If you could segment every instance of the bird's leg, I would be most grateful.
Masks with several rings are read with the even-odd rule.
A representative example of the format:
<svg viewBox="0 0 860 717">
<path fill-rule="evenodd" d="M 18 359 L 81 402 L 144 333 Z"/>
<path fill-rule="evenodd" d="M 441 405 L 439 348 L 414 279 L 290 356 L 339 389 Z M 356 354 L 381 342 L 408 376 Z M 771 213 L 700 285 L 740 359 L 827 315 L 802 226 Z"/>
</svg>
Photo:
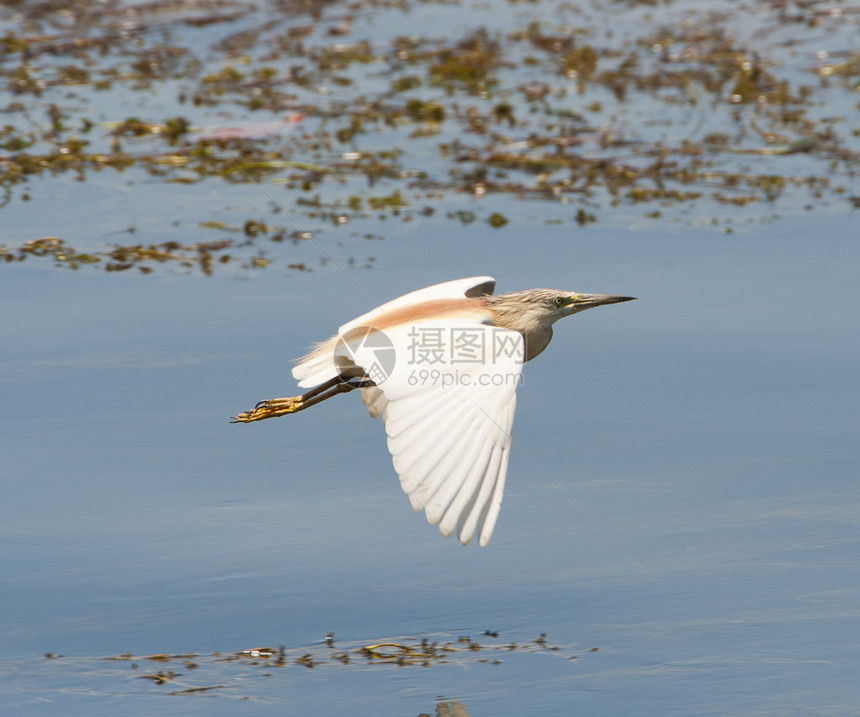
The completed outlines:
<svg viewBox="0 0 860 717">
<path fill-rule="evenodd" d="M 240 413 L 232 419 L 232 423 L 245 422 L 252 422 L 294 413 L 303 410 L 341 393 L 346 393 L 358 388 L 370 387 L 375 385 L 373 381 L 366 379 L 349 382 L 340 377 L 336 377 L 299 396 L 270 399 L 259 402 L 252 410 Z"/>
</svg>

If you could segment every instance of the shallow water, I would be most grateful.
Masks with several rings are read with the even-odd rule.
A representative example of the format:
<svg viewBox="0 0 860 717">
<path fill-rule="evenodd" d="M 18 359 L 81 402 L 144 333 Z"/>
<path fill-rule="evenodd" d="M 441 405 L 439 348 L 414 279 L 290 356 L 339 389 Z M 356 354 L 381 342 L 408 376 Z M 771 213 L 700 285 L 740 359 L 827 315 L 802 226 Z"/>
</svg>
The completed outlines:
<svg viewBox="0 0 860 717">
<path fill-rule="evenodd" d="M 630 291 L 641 301 L 577 317 L 559 326 L 551 351 L 528 366 L 516 420 L 509 486 L 498 529 L 488 548 L 461 548 L 410 511 L 390 468 L 381 429 L 351 396 L 298 417 L 249 426 L 230 425 L 226 418 L 261 397 L 289 392 L 285 359 L 318 334 L 316 323 L 335 325 L 340 294 L 354 291 L 334 272 L 289 279 L 264 274 L 251 282 L 170 277 L 113 277 L 27 272 L 4 284 L 4 298 L 22 308 L 15 322 L 5 322 L 4 411 L 3 700 L 11 709 L 45 709 L 43 699 L 76 713 L 112 712 L 116 695 L 137 701 L 178 688 L 149 685 L 107 655 L 200 652 L 201 669 L 184 673 L 180 687 L 225 684 L 226 689 L 158 709 L 228 711 L 226 697 L 250 697 L 262 709 L 306 708 L 320 714 L 431 711 L 437 695 L 457 698 L 476 714 L 532 709 L 561 714 L 573 705 L 591 711 L 676 710 L 683 713 L 852 712 L 858 695 L 849 674 L 856 663 L 857 592 L 856 377 L 858 289 L 852 273 L 859 249 L 848 237 L 811 251 L 807 239 L 760 231 L 753 240 L 703 241 L 638 233 L 605 238 L 606 255 L 579 241 L 558 244 L 557 261 L 541 267 L 546 284 Z M 311 671 L 292 663 L 264 678 L 207 656 L 264 645 L 325 654 L 322 638 L 329 632 L 354 645 L 404 637 L 526 642 L 545 632 L 561 654 L 503 653 L 500 666 L 469 660 L 427 668 L 347 667 L 329 661 Z M 445 270 L 432 262 L 389 279 L 392 294 Z M 67 657 L 41 662 L 44 651 Z M 357 275 L 369 283 L 383 272 Z"/>
<path fill-rule="evenodd" d="M 315 271 L 225 270 L 208 277 L 168 265 L 148 275 L 60 269 L 34 259 L 2 268 L 0 332 L 1 572 L 0 705 L 4 713 L 53 714 L 431 714 L 456 701 L 470 714 L 856 714 L 860 575 L 857 408 L 860 296 L 856 211 L 828 196 L 810 209 L 805 188 L 789 188 L 776 202 L 732 208 L 711 199 L 662 207 L 662 219 L 644 217 L 654 206 L 602 204 L 597 223 L 575 227 L 572 205 L 506 197 L 445 194 L 434 214 L 406 222 L 370 216 L 319 232 L 313 243 L 283 244 L 282 261 L 307 261 Z M 639 296 L 639 301 L 586 313 L 558 324 L 551 349 L 525 368 L 505 500 L 495 535 L 485 550 L 444 539 L 409 507 L 390 465 L 381 425 L 368 419 L 356 396 L 344 396 L 297 416 L 245 426 L 227 420 L 260 399 L 294 393 L 287 362 L 344 321 L 387 299 L 438 280 L 491 273 L 502 291 L 541 286 Z M 185 219 L 214 211 L 233 218 L 268 211 L 267 199 L 255 185 L 207 182 L 182 189 L 129 172 L 126 188 L 101 173 L 80 184 L 65 176 L 32 180 L 33 203 L 16 202 L 2 209 L 6 239 L 59 232 L 103 244 L 130 223 L 146 238 L 203 232 Z M 383 641 L 416 646 L 424 639 L 454 649 L 424 666 L 363 657 L 360 648 Z M 458 210 L 504 213 L 510 223 L 499 231 L 482 220 L 462 226 L 445 215 Z M 225 659 L 244 649 L 286 646 L 285 659 Z M 370 256 L 373 268 L 351 268 L 345 259 Z M 351 232 L 367 229 L 386 238 L 367 241 Z"/>
</svg>

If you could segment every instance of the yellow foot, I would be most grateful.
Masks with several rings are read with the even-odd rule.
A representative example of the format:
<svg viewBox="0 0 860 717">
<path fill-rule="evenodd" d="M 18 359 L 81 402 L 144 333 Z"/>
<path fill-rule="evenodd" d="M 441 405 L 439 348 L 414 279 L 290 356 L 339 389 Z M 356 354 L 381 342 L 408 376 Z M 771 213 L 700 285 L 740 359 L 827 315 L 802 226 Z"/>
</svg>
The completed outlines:
<svg viewBox="0 0 860 717">
<path fill-rule="evenodd" d="M 231 422 L 235 423 L 242 422 L 247 423 L 285 415 L 297 412 L 303 408 L 302 397 L 288 397 L 267 400 L 259 402 L 252 410 L 240 413 L 236 416 L 232 418 Z"/>
</svg>

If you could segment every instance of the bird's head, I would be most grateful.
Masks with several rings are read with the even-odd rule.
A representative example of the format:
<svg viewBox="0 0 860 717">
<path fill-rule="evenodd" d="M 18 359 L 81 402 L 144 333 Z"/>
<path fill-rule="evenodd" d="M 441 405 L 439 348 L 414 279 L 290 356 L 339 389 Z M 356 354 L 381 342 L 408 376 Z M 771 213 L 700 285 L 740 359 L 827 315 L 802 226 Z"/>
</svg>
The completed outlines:
<svg viewBox="0 0 860 717">
<path fill-rule="evenodd" d="M 547 295 L 542 298 L 547 311 L 554 321 L 559 319 L 597 306 L 634 300 L 636 298 L 626 296 L 569 292 L 554 290 L 537 290 Z"/>
<path fill-rule="evenodd" d="M 634 300 L 635 297 L 583 293 L 546 289 L 532 289 L 493 297 L 491 304 L 502 316 L 513 318 L 516 314 L 521 321 L 511 321 L 519 325 L 515 327 L 521 330 L 523 322 L 534 324 L 534 328 L 540 327 L 548 327 L 560 319 L 596 306 Z"/>
</svg>

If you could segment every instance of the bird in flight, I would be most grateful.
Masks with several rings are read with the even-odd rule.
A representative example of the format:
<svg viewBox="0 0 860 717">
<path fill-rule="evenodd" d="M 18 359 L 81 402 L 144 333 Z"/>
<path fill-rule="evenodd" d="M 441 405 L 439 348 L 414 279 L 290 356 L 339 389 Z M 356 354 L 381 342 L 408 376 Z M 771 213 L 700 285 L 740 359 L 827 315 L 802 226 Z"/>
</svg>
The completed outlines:
<svg viewBox="0 0 860 717">
<path fill-rule="evenodd" d="M 486 276 L 454 280 L 415 291 L 390 301 L 340 327 L 337 333 L 300 359 L 291 372 L 301 388 L 310 389 L 300 396 L 260 401 L 253 410 L 237 414 L 233 422 L 246 423 L 296 413 L 338 394 L 359 389 L 371 417 L 382 416 L 395 469 L 415 511 L 425 510 L 428 521 L 447 537 L 456 532 L 461 543 L 468 544 L 477 534 L 479 545 L 485 546 L 491 538 L 501 505 L 509 457 L 517 388 L 522 381 L 522 365 L 544 351 L 553 336 L 553 324 L 562 318 L 596 306 L 633 300 L 633 297 L 535 289 L 493 296 L 496 280 Z"/>
</svg>

